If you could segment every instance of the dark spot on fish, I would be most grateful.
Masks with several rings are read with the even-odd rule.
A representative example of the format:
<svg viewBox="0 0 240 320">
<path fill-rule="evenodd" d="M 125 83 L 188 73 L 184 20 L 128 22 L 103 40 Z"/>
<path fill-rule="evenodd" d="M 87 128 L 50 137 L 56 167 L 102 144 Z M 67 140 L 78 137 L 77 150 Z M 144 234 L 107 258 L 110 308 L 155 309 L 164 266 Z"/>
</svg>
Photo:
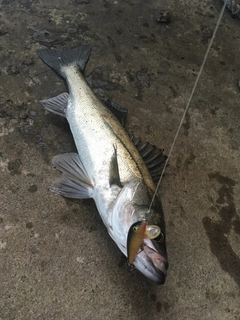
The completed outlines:
<svg viewBox="0 0 240 320">
<path fill-rule="evenodd" d="M 20 159 L 15 159 L 17 160 L 10 161 L 8 164 L 8 170 L 10 171 L 11 175 L 19 174 L 20 173 L 20 169 L 21 165 L 22 164 Z"/>
<path fill-rule="evenodd" d="M 31 193 L 35 193 L 38 189 L 36 185 L 31 185 L 28 189 L 29 192 Z"/>
<path fill-rule="evenodd" d="M 0 223 L 4 222 L 3 221 L 3 218 L 0 218 Z"/>
<path fill-rule="evenodd" d="M 149 23 L 143 23 L 143 26 L 149 28 Z"/>
<path fill-rule="evenodd" d="M 237 254 L 233 250 L 229 241 L 228 240 L 227 235 L 232 230 L 238 234 L 240 234 L 240 220 L 235 207 L 233 187 L 236 185 L 236 181 L 228 177 L 222 176 L 219 172 L 215 172 L 208 175 L 211 180 L 215 180 L 221 185 L 218 191 L 218 197 L 215 202 L 215 206 L 217 214 L 219 215 L 220 219 L 215 221 L 209 217 L 205 217 L 201 220 L 205 229 L 210 242 L 210 248 L 212 252 L 217 258 L 220 264 L 221 268 L 231 276 L 236 282 L 240 287 L 240 259 Z"/>
<path fill-rule="evenodd" d="M 34 224 L 31 222 L 27 222 L 26 224 L 26 228 L 31 229 L 33 228 Z"/>
<path fill-rule="evenodd" d="M 188 112 L 187 111 L 185 118 L 185 123 L 182 125 L 184 129 L 184 135 L 187 136 L 188 136 L 190 127 L 190 116 Z"/>
</svg>

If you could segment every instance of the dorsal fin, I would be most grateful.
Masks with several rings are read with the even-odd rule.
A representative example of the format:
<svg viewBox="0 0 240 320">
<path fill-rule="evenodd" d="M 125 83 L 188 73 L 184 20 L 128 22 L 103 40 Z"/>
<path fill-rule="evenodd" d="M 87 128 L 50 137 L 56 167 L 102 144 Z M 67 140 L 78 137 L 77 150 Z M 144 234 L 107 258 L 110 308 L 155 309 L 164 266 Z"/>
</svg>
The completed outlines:
<svg viewBox="0 0 240 320">
<path fill-rule="evenodd" d="M 164 149 L 160 149 L 153 145 L 148 142 L 144 142 L 139 138 L 132 136 L 131 139 L 134 144 L 142 157 L 154 181 L 157 182 L 159 179 L 166 160 L 167 156 L 163 153 Z"/>
<path fill-rule="evenodd" d="M 126 119 L 128 113 L 128 109 L 116 103 L 111 101 L 111 100 L 104 98 L 99 99 L 102 101 L 107 108 L 111 111 L 121 124 L 124 127 Z"/>
</svg>

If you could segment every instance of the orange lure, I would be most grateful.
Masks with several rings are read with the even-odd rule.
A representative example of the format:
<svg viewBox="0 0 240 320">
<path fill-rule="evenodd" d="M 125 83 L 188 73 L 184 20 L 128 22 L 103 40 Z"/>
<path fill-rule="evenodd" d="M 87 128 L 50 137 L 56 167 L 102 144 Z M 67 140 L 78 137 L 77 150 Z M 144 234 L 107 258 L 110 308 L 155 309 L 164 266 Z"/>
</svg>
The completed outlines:
<svg viewBox="0 0 240 320">
<path fill-rule="evenodd" d="M 128 261 L 131 265 L 133 263 L 139 250 L 143 244 L 143 241 L 146 236 L 146 228 L 147 224 L 146 221 L 138 221 L 131 226 L 128 233 L 127 244 L 127 249 Z"/>
</svg>

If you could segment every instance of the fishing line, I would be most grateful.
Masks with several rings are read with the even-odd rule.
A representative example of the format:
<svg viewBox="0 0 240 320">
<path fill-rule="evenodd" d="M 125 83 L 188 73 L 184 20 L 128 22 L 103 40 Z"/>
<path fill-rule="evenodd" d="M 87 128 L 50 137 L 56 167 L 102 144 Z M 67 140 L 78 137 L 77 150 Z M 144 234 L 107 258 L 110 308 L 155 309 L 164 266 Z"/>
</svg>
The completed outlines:
<svg viewBox="0 0 240 320">
<path fill-rule="evenodd" d="M 212 36 L 206 52 L 201 66 L 199 71 L 195 82 L 190 96 L 185 108 L 184 112 L 177 130 L 167 158 L 166 160 L 162 171 L 158 182 L 154 193 L 148 210 L 149 214 L 153 204 L 153 203 L 159 188 L 163 175 L 165 171 L 174 147 L 184 120 L 187 112 L 188 110 L 197 86 L 208 56 L 218 29 L 225 9 L 227 4 L 228 0 L 225 0 L 221 11 L 216 25 Z"/>
</svg>

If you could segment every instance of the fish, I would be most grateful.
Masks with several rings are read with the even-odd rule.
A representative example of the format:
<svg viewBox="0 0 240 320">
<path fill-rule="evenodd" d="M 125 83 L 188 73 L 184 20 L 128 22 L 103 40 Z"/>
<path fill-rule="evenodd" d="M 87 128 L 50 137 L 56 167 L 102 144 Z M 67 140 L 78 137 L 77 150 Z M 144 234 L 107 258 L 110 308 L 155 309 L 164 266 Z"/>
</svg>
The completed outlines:
<svg viewBox="0 0 240 320">
<path fill-rule="evenodd" d="M 103 222 L 107 229 L 110 236 L 131 264 L 149 279 L 158 284 L 164 284 L 167 276 L 168 262 L 166 246 L 166 235 L 164 215 L 162 205 L 158 196 L 155 197 L 150 210 L 150 204 L 156 187 L 154 181 L 159 177 L 166 158 L 162 150 L 138 138 L 129 136 L 124 127 L 127 109 L 109 100 L 101 100 L 96 96 L 84 77 L 84 70 L 91 53 L 91 47 L 85 43 L 69 49 L 58 51 L 44 48 L 37 50 L 38 56 L 51 68 L 65 79 L 69 91 L 62 93 L 55 97 L 41 101 L 45 109 L 67 119 L 78 153 L 68 153 L 55 156 L 52 161 L 54 166 L 62 172 L 61 176 L 53 185 L 50 190 L 55 193 L 68 198 L 82 199 L 91 198 L 95 201 L 96 206 Z M 140 237 L 136 237 L 132 231 L 136 225 L 143 227 L 138 230 Z M 157 235 L 151 237 L 151 232 Z"/>
<path fill-rule="evenodd" d="M 240 2 L 239 0 L 233 1 L 235 0 L 226 0 L 226 7 L 230 10 L 233 17 L 237 17 L 240 18 Z M 224 2 L 225 2 L 225 0 L 221 0 Z"/>
</svg>

